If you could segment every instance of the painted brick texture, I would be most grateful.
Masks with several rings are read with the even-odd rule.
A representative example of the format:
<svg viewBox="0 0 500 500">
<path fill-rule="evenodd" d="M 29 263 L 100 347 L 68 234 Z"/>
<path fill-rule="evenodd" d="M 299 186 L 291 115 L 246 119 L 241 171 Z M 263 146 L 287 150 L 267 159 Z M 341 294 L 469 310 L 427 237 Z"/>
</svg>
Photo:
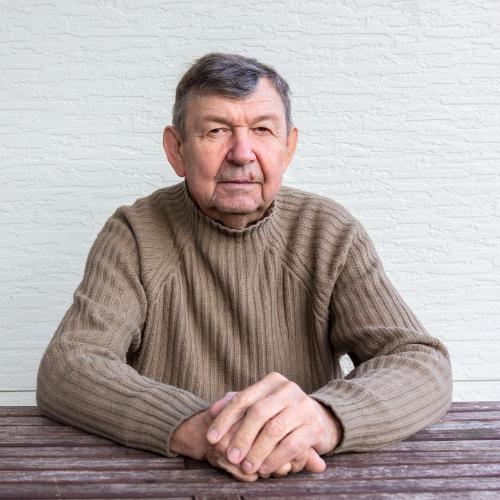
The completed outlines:
<svg viewBox="0 0 500 500">
<path fill-rule="evenodd" d="M 175 85 L 191 61 L 209 51 L 233 51 L 251 55 L 276 67 L 292 85 L 294 119 L 300 130 L 300 145 L 285 179 L 286 184 L 328 196 L 342 203 L 365 224 L 395 286 L 430 332 L 445 341 L 453 358 L 456 400 L 498 399 L 500 394 L 500 123 L 500 4 L 495 1 L 280 1 L 252 4 L 239 1 L 91 1 L 3 2 L 0 6 L 0 220 L 0 404 L 33 404 L 36 372 L 43 351 L 72 299 L 72 294 L 81 279 L 87 253 L 99 229 L 115 208 L 177 180 L 164 157 L 161 142 L 162 128 L 170 122 Z"/>
</svg>

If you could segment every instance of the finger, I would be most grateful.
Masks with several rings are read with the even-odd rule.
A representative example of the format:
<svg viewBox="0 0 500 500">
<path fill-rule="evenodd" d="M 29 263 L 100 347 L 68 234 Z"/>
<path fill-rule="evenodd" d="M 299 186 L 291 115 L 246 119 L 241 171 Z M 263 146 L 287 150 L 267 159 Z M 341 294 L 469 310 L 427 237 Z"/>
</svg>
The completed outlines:
<svg viewBox="0 0 500 500">
<path fill-rule="evenodd" d="M 214 419 L 220 412 L 237 393 L 233 391 L 229 392 L 227 392 L 224 397 L 213 403 L 210 409 L 210 414 Z"/>
<path fill-rule="evenodd" d="M 213 449 L 207 453 L 207 459 L 210 464 L 215 467 L 224 470 L 229 473 L 238 480 L 248 482 L 254 482 L 259 478 L 258 474 L 247 474 L 242 471 L 239 467 L 232 464 L 225 459 L 224 455 L 220 453 L 217 450 Z"/>
<path fill-rule="evenodd" d="M 311 448 L 308 450 L 306 450 L 295 457 L 291 462 L 292 469 L 291 471 L 292 473 L 296 473 L 300 471 L 305 467 L 308 462 L 311 450 L 315 452 L 315 450 Z"/>
<path fill-rule="evenodd" d="M 299 454 L 309 449 L 314 443 L 310 437 L 308 432 L 308 427 L 303 425 L 303 416 L 298 412 L 296 408 L 287 408 L 271 419 L 268 420 L 250 447 L 241 465 L 244 471 L 248 473 L 255 472 L 259 470 L 261 466 L 277 448 L 286 436 L 300 428 L 300 433 L 296 436 L 301 441 L 293 441 L 294 446 L 288 450 L 281 449 L 281 454 L 274 457 L 281 462 L 273 462 L 274 470 L 293 459 Z M 230 449 L 236 443 L 242 434 L 245 438 L 245 433 L 244 429 L 247 418 L 242 421 L 240 429 L 231 442 Z M 297 448 L 297 443 L 302 443 L 302 448 Z M 228 459 L 233 463 L 228 454 Z M 285 451 L 289 453 L 282 453 Z"/>
<path fill-rule="evenodd" d="M 291 462 L 287 462 L 287 463 L 283 465 L 277 470 L 272 473 L 272 476 L 278 478 L 287 476 L 288 474 L 292 469 L 292 464 Z"/>
<path fill-rule="evenodd" d="M 301 403 L 309 398 L 298 385 L 285 379 L 276 390 L 269 395 L 261 399 L 248 409 L 246 414 L 242 420 L 242 425 L 231 444 L 227 457 L 229 461 L 236 464 L 241 463 L 246 472 L 255 472 L 281 439 L 305 421 L 307 416 L 303 410 Z M 242 464 L 243 457 L 247 458 Z"/>
<path fill-rule="evenodd" d="M 224 436 L 219 442 L 214 445 L 210 445 L 218 450 L 225 458 L 227 461 L 227 452 L 231 441 L 234 436 L 238 431 L 238 430 L 241 425 L 241 420 L 240 422 L 235 423 L 231 429 Z"/>
<path fill-rule="evenodd" d="M 243 471 L 236 465 L 229 463 L 225 457 L 228 445 L 234 432 L 236 432 L 241 424 L 237 422 L 224 437 L 221 441 L 215 445 L 210 445 L 206 453 L 206 460 L 213 465 L 213 466 L 224 470 L 240 481 L 252 482 L 259 478 L 257 473 L 248 474 Z"/>
<path fill-rule="evenodd" d="M 226 460 L 221 458 L 220 461 L 220 467 L 230 473 L 232 476 L 241 481 L 249 482 L 253 482 L 257 480 L 259 476 L 255 473 L 251 474 L 247 474 L 242 471 L 239 467 L 231 463 Z"/>
<path fill-rule="evenodd" d="M 287 404 L 286 399 L 282 399 L 274 393 L 258 401 L 248 410 L 245 416 L 242 420 L 238 432 L 234 434 L 230 444 L 227 457 L 229 461 L 236 464 L 242 462 L 243 458 L 247 457 L 245 461 L 247 469 L 253 462 L 247 455 L 251 448 L 255 443 L 257 439 L 260 439 L 261 446 L 254 448 L 253 456 L 261 454 L 261 463 L 280 440 L 289 432 L 299 425 L 301 421 L 296 421 L 296 412 L 292 414 L 292 418 L 287 421 L 285 420 L 290 413 L 282 413 Z M 261 432 L 266 432 L 265 437 L 257 438 Z"/>
<path fill-rule="evenodd" d="M 283 477 L 287 475 L 291 472 L 296 473 L 304 469 L 309 457 L 310 452 L 317 453 L 312 448 L 300 454 L 293 460 L 283 465 L 271 474 L 274 477 Z M 260 478 L 267 478 L 271 475 L 269 473 L 263 474 L 258 472 Z"/>
<path fill-rule="evenodd" d="M 222 438 L 235 422 L 242 418 L 248 408 L 261 399 L 274 391 L 280 385 L 288 380 L 278 373 L 271 373 L 253 385 L 237 393 L 215 419 L 209 429 L 207 435 L 207 439 L 210 443 L 215 444 Z"/>
<path fill-rule="evenodd" d="M 300 454 L 311 447 L 311 443 L 313 440 L 309 434 L 310 428 L 306 425 L 302 425 L 294 431 L 286 436 L 272 451 L 258 468 L 258 472 L 267 473 L 276 469 L 286 462 L 291 461 Z M 253 472 L 253 469 L 243 469 L 248 473 Z"/>
<path fill-rule="evenodd" d="M 306 463 L 303 467 L 309 472 L 318 473 L 323 472 L 326 468 L 326 463 L 314 449 L 315 448 L 310 448 Z"/>
</svg>

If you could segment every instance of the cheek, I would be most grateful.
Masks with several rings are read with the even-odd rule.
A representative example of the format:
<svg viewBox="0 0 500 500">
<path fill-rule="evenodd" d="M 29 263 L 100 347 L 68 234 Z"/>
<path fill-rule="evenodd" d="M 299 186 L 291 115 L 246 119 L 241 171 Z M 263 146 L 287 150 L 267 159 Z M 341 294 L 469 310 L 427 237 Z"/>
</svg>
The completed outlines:
<svg viewBox="0 0 500 500">
<path fill-rule="evenodd" d="M 264 183 L 262 187 L 262 196 L 263 200 L 267 203 L 271 203 L 274 199 L 279 191 L 282 183 L 282 174 L 275 171 L 271 177 L 266 177 Z"/>
<path fill-rule="evenodd" d="M 271 188 L 275 187 L 280 185 L 282 177 L 286 169 L 285 164 L 285 158 L 282 154 L 269 157 L 262 157 L 261 162 L 261 166 L 262 172 L 264 176 L 265 181 L 265 185 Z"/>
<path fill-rule="evenodd" d="M 204 183 L 204 184 L 213 182 L 219 171 L 224 155 L 220 148 L 211 148 L 209 149 L 201 149 L 187 159 L 188 169 L 189 174 L 193 181 L 197 183 Z"/>
<path fill-rule="evenodd" d="M 220 161 L 224 158 L 225 154 L 224 149 L 221 145 L 214 144 L 209 147 L 204 148 L 199 151 L 197 155 L 201 164 L 208 166 L 212 169 L 217 165 L 220 166 Z"/>
</svg>

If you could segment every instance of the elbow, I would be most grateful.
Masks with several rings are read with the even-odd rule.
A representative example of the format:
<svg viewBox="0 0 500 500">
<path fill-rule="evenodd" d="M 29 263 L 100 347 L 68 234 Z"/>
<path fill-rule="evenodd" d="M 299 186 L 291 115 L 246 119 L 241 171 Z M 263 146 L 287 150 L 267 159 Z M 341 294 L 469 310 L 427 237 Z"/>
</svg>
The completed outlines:
<svg viewBox="0 0 500 500">
<path fill-rule="evenodd" d="M 444 416 L 450 408 L 452 402 L 453 388 L 453 379 L 451 362 L 449 353 L 441 342 L 437 341 L 437 346 L 434 346 L 434 350 L 429 352 L 431 361 L 427 366 L 428 387 L 434 396 L 433 401 L 429 408 L 431 412 L 429 423 L 434 423 Z"/>
<path fill-rule="evenodd" d="M 38 408 L 43 415 L 47 416 L 63 423 L 67 423 L 68 419 L 65 414 L 65 410 L 71 403 L 72 395 L 74 392 L 74 379 L 76 366 L 73 357 L 72 350 L 64 346 L 61 342 L 52 341 L 47 348 L 43 355 L 38 368 L 36 388 L 36 403 Z"/>
<path fill-rule="evenodd" d="M 54 407 L 56 409 L 55 397 L 58 381 L 61 377 L 60 368 L 60 362 L 56 362 L 56 357 L 54 352 L 55 348 L 54 343 L 50 343 L 43 355 L 38 368 L 36 388 L 36 404 L 41 413 L 50 417 L 55 417 Z"/>
<path fill-rule="evenodd" d="M 452 402 L 453 392 L 453 378 L 451 362 L 449 354 L 445 349 L 443 356 L 444 357 L 443 364 L 442 373 L 440 378 L 442 398 L 443 400 L 443 412 L 442 416 L 448 411 L 450 407 Z"/>
</svg>

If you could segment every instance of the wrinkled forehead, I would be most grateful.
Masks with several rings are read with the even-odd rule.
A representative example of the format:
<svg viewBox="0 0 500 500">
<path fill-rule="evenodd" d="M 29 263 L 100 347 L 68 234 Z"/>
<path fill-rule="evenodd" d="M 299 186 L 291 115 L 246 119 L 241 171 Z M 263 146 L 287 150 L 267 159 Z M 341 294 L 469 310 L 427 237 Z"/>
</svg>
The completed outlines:
<svg viewBox="0 0 500 500">
<path fill-rule="evenodd" d="M 236 96 L 226 93 L 208 90 L 199 92 L 195 91 L 191 92 L 187 97 L 186 108 L 186 125 L 194 125 L 208 116 L 220 116 L 228 119 L 236 119 L 244 115 L 245 118 L 250 119 L 255 116 L 274 115 L 286 125 L 285 106 L 281 97 L 269 81 L 265 78 L 261 78 L 253 91 L 243 96 Z"/>
</svg>

